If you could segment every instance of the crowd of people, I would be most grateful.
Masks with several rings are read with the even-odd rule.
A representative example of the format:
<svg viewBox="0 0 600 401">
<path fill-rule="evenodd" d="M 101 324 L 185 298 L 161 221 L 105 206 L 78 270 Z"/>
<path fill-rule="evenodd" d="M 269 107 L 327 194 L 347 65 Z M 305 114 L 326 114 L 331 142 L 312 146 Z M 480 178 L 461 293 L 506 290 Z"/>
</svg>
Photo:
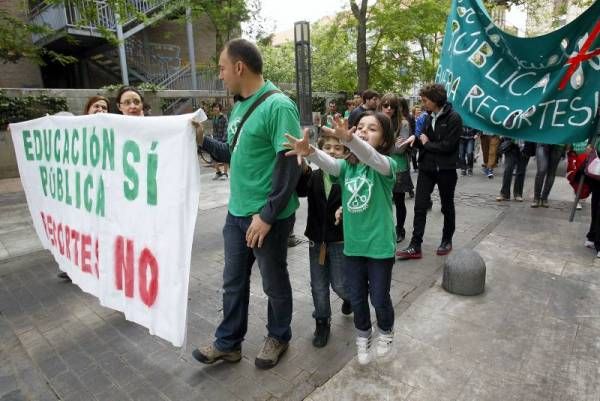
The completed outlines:
<svg viewBox="0 0 600 401">
<path fill-rule="evenodd" d="M 480 145 L 482 173 L 491 180 L 500 159 L 504 157 L 504 172 L 497 202 L 522 201 L 525 175 L 530 157 L 535 157 L 537 165 L 532 208 L 547 207 L 557 168 L 565 151 L 565 146 L 532 143 L 501 137 L 464 126 L 461 117 L 448 101 L 444 85 L 426 84 L 419 92 L 421 103 L 411 110 L 407 100 L 394 94 L 367 90 L 344 103 L 346 108 L 340 111 L 335 99 L 327 101 L 325 113 L 317 119 L 319 139 L 312 145 L 309 129 L 301 131 L 297 106 L 272 83 L 264 79 L 261 54 L 255 45 L 243 39 L 236 39 L 227 43 L 219 58 L 220 77 L 236 101 L 227 116 L 219 102 L 212 105 L 212 135 L 205 135 L 205 125 L 193 120 L 198 145 L 215 159 L 215 179 L 229 179 L 230 195 L 224 228 L 223 319 L 216 329 L 215 338 L 191 353 L 195 359 L 208 365 L 217 361 L 238 362 L 242 356 L 242 344 L 247 331 L 251 270 L 255 260 L 260 270 L 263 288 L 268 298 L 266 339 L 255 360 L 257 368 L 267 369 L 276 366 L 291 340 L 292 292 L 287 266 L 288 239 L 293 230 L 300 197 L 307 197 L 308 211 L 305 234 L 309 241 L 308 255 L 315 324 L 313 345 L 319 348 L 327 345 L 331 331 L 331 288 L 342 301 L 341 313 L 353 316 L 358 363 L 365 364 L 390 352 L 394 336 L 394 309 L 390 293 L 392 268 L 396 260 L 420 259 L 428 212 L 432 207 L 431 195 L 437 185 L 443 217 L 443 227 L 436 255 L 443 256 L 451 253 L 456 223 L 454 198 L 458 176 L 472 176 Z M 592 197 L 592 220 L 585 245 L 600 253 L 600 184 L 587 180 Z M 144 116 L 143 95 L 133 87 L 123 87 L 117 94 L 117 110 L 124 115 Z M 406 246 L 397 247 L 406 237 L 406 194 L 415 201 L 412 234 Z M 108 99 L 99 96 L 91 99 L 85 107 L 86 114 L 110 111 Z M 377 324 L 374 331 L 371 322 L 369 299 L 375 310 Z M 579 153 L 589 153 L 591 148 L 583 146 Z M 416 174 L 416 183 L 411 175 L 411 167 Z"/>
</svg>

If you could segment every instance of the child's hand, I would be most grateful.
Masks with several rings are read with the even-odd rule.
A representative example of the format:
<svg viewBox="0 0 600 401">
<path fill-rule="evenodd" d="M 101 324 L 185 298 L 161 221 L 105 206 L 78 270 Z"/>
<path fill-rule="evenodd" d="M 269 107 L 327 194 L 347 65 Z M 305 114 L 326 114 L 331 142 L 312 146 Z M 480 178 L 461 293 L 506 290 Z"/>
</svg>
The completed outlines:
<svg viewBox="0 0 600 401">
<path fill-rule="evenodd" d="M 335 215 L 335 221 L 334 225 L 337 226 L 341 223 L 343 215 L 342 211 L 342 207 L 341 206 L 336 210 Z"/>
<path fill-rule="evenodd" d="M 285 156 L 297 156 L 299 166 L 303 165 L 302 164 L 302 158 L 310 155 L 314 150 L 311 146 L 309 140 L 309 129 L 304 129 L 304 137 L 301 139 L 296 138 L 286 133 L 285 136 L 288 141 L 283 146 L 291 151 L 286 152 Z"/>
<path fill-rule="evenodd" d="M 353 129 L 348 130 L 348 123 L 347 119 L 342 118 L 340 114 L 336 114 L 334 120 L 333 128 L 323 126 L 322 131 L 327 135 L 349 142 L 352 140 L 354 132 L 356 131 L 356 127 L 351 128 Z"/>
</svg>

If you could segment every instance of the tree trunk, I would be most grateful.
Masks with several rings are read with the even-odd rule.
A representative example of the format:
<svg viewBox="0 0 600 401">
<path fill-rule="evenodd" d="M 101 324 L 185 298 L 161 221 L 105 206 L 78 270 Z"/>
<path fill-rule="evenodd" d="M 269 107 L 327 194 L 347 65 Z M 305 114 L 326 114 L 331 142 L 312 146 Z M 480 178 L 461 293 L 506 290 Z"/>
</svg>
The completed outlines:
<svg viewBox="0 0 600 401">
<path fill-rule="evenodd" d="M 366 40 L 367 24 L 367 0 L 361 0 L 361 6 L 359 7 L 354 0 L 350 0 L 351 9 L 358 23 L 357 30 L 357 39 L 356 50 L 357 64 L 358 86 L 358 90 L 362 92 L 368 88 L 369 84 L 369 66 L 367 60 L 367 44 Z"/>
</svg>

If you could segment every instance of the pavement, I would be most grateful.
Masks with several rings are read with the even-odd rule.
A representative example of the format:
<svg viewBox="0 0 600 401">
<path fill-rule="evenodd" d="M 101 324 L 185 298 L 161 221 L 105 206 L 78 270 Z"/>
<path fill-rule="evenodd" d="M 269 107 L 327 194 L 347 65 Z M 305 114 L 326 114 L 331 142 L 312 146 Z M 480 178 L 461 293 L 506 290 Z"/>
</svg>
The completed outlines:
<svg viewBox="0 0 600 401">
<path fill-rule="evenodd" d="M 42 249 L 31 226 L 31 219 L 18 180 L 0 181 L 0 400 L 357 400 L 464 401 L 468 400 L 573 401 L 600 401 L 600 261 L 583 244 L 589 221 L 589 201 L 571 224 L 567 221 L 573 194 L 563 178 L 557 178 L 548 209 L 530 209 L 528 202 L 495 202 L 502 178 L 488 179 L 477 172 L 474 177 L 460 177 L 456 193 L 457 227 L 453 247 L 470 247 L 481 253 L 487 265 L 487 291 L 478 297 L 464 297 L 448 294 L 439 286 L 444 258 L 434 255 L 441 236 L 442 217 L 437 199 L 428 218 L 422 260 L 395 262 L 391 292 L 396 311 L 395 341 L 391 354 L 364 367 L 356 364 L 353 321 L 340 313 L 341 301 L 333 296 L 332 334 L 328 346 L 316 350 L 311 343 L 314 328 L 306 241 L 289 250 L 288 260 L 294 300 L 293 339 L 279 365 L 269 371 L 256 370 L 253 362 L 265 335 L 267 301 L 256 272 L 251 284 L 249 327 L 240 364 L 201 365 L 191 358 L 192 349 L 211 340 L 221 316 L 223 249 L 221 230 L 226 212 L 228 185 L 223 181 L 212 181 L 212 172 L 204 166 L 201 177 L 202 191 L 192 254 L 187 343 L 181 350 L 150 334 L 144 328 L 125 320 L 121 313 L 100 306 L 95 298 L 56 278 L 57 267 L 50 254 Z M 297 214 L 295 233 L 301 237 L 307 213 L 304 201 Z M 531 199 L 535 163 L 531 161 L 525 185 L 527 201 Z M 412 200 L 408 200 L 407 232 L 412 226 Z"/>
</svg>

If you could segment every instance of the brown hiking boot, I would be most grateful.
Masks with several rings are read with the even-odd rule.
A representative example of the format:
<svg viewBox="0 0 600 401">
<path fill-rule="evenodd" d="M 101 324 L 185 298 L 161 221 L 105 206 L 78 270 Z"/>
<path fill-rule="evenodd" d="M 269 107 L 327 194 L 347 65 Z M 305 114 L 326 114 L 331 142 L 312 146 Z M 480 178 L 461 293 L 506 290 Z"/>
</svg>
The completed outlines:
<svg viewBox="0 0 600 401">
<path fill-rule="evenodd" d="M 211 344 L 206 346 L 193 350 L 192 355 L 195 359 L 202 363 L 207 364 L 211 364 L 219 360 L 222 360 L 228 362 L 239 362 L 241 359 L 241 350 L 228 351 L 228 352 L 221 351 L 213 344 Z"/>
<path fill-rule="evenodd" d="M 265 341 L 262 348 L 257 356 L 255 360 L 255 367 L 262 369 L 269 369 L 277 365 L 280 358 L 287 349 L 288 347 L 288 343 L 284 343 L 277 340 L 271 337 L 266 337 Z"/>
</svg>

